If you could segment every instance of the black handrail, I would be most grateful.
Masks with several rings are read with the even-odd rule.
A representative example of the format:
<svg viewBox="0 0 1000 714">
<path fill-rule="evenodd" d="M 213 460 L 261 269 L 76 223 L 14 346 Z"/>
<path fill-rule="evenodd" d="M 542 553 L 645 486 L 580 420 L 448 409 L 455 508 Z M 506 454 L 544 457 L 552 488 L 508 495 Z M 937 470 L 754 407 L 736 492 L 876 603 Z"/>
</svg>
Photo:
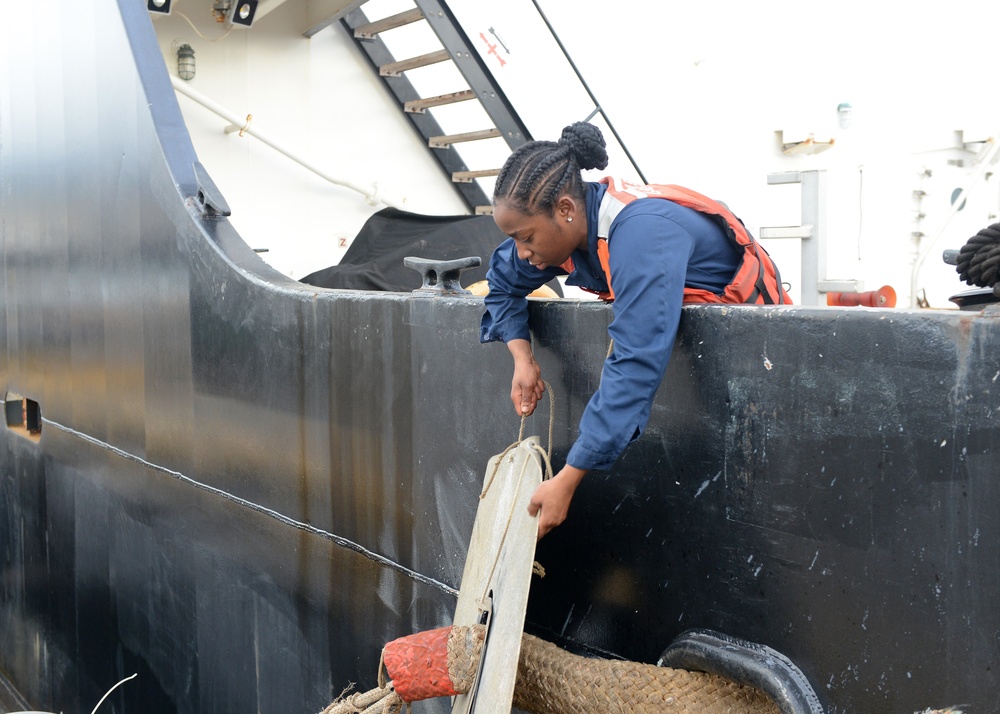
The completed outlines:
<svg viewBox="0 0 1000 714">
<path fill-rule="evenodd" d="M 601 114 L 619 145 L 631 163 L 643 183 L 649 183 L 621 138 L 601 104 L 596 97 L 585 80 L 545 14 L 542 10 L 537 0 L 531 1 L 568 62 L 593 103 L 597 112 Z M 591 113 L 589 120 L 595 113 Z"/>
</svg>

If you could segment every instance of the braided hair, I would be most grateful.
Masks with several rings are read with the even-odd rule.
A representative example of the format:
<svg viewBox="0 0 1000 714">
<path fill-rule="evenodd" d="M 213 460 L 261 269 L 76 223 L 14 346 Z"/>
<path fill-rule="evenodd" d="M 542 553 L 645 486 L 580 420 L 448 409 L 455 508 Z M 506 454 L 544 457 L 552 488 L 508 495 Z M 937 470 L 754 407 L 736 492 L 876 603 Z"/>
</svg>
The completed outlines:
<svg viewBox="0 0 1000 714">
<path fill-rule="evenodd" d="M 600 130 L 592 124 L 578 122 L 564 128 L 558 142 L 546 141 L 533 141 L 523 145 L 513 152 L 500 171 L 495 185 L 493 201 L 494 205 L 502 201 L 525 215 L 551 214 L 558 198 L 565 193 L 583 201 L 584 196 L 583 183 L 580 174 L 581 170 L 606 168 L 608 160 L 605 141 Z"/>
</svg>

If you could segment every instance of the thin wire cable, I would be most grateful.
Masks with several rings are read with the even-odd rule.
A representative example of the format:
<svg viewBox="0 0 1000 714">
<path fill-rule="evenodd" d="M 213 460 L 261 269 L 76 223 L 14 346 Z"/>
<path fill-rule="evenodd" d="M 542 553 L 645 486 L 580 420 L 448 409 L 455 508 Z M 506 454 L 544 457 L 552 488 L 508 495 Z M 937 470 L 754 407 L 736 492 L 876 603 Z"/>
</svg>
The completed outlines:
<svg viewBox="0 0 1000 714">
<path fill-rule="evenodd" d="M 99 701 L 90 714 L 95 714 L 102 704 L 112 692 L 122 684 L 138 676 L 136 672 L 134 674 L 121 680 L 108 690 L 105 694 Z"/>
<path fill-rule="evenodd" d="M 202 34 L 194 24 L 184 13 L 175 10 L 175 13 L 186 21 L 191 27 L 194 32 L 201 38 L 210 42 L 216 42 L 223 39 L 229 35 L 233 28 L 232 26 L 223 34 L 216 38 L 210 38 Z"/>
<path fill-rule="evenodd" d="M 197 35 L 204 40 L 211 42 L 216 42 L 223 39 L 228 36 L 233 29 L 232 25 L 227 29 L 225 33 L 216 38 L 211 38 L 202 34 L 188 16 L 181 12 L 175 9 L 174 13 L 186 21 Z"/>
<path fill-rule="evenodd" d="M 303 531 L 323 537 L 339 546 L 347 548 L 375 562 L 397 571 L 413 579 L 436 588 L 450 595 L 457 596 L 458 590 L 394 561 L 344 537 L 321 529 L 303 521 L 299 521 L 264 506 L 240 497 L 234 494 L 196 480 L 189 476 L 149 461 L 143 458 L 50 419 L 43 417 L 42 422 L 71 436 L 93 445 L 111 454 L 138 464 L 154 472 L 168 476 L 220 497 L 230 502 Z"/>
</svg>

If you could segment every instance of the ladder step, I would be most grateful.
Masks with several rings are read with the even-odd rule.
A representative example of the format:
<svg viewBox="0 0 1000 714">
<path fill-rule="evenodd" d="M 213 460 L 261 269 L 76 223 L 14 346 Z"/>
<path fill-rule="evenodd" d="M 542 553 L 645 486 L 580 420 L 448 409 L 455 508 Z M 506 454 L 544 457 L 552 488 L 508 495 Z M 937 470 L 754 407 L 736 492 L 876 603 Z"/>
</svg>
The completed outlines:
<svg viewBox="0 0 1000 714">
<path fill-rule="evenodd" d="M 441 50 L 404 60 L 379 66 L 379 75 L 385 77 L 395 77 L 408 70 L 446 61 L 450 60 L 450 53 L 446 50 Z"/>
<path fill-rule="evenodd" d="M 471 183 L 476 179 L 494 176 L 498 176 L 500 172 L 499 168 L 495 169 L 491 169 L 471 171 L 461 171 L 452 173 L 452 179 L 453 183 Z"/>
<path fill-rule="evenodd" d="M 434 136 L 430 138 L 428 143 L 431 148 L 449 148 L 452 144 L 472 141 L 476 141 L 503 136 L 497 127 L 489 129 L 451 135 Z"/>
<path fill-rule="evenodd" d="M 464 90 L 456 92 L 409 101 L 404 104 L 404 111 L 408 113 L 413 113 L 422 114 L 427 109 L 432 107 L 456 103 L 469 100 L 476 98 L 476 94 L 471 90 Z"/>
<path fill-rule="evenodd" d="M 424 16 L 422 12 L 418 7 L 414 9 L 402 12 L 392 16 L 357 27 L 354 31 L 354 37 L 358 39 L 373 39 L 380 33 L 388 30 L 397 28 L 423 20 Z"/>
<path fill-rule="evenodd" d="M 763 227 L 759 228 L 759 237 L 763 239 L 799 239 L 806 240 L 813 237 L 813 226 L 805 226 L 773 227 Z"/>
</svg>

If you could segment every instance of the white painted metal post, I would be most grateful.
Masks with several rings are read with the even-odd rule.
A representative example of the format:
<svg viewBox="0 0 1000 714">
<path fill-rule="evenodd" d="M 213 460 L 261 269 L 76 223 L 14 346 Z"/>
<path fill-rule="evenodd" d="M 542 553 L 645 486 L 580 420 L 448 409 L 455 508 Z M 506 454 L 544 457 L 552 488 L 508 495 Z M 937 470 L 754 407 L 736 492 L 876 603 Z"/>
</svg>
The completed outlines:
<svg viewBox="0 0 1000 714">
<path fill-rule="evenodd" d="M 826 277 L 826 171 L 811 170 L 799 173 L 801 188 L 801 218 L 803 225 L 812 226 L 811 235 L 801 242 L 802 290 L 801 302 L 806 305 L 818 305 L 820 294 L 819 282 Z"/>
<path fill-rule="evenodd" d="M 797 183 L 801 185 L 801 217 L 802 225 L 790 227 L 772 227 L 760 229 L 760 237 L 765 239 L 786 238 L 796 238 L 801 240 L 801 304 L 811 306 L 826 304 L 819 298 L 828 291 L 856 292 L 863 289 L 861 281 L 849 280 L 830 280 L 826 278 L 827 255 L 826 250 L 827 225 L 826 190 L 826 172 L 821 170 L 769 174 L 767 180 L 769 185 Z"/>
<path fill-rule="evenodd" d="M 808 171 L 804 172 L 785 172 L 769 174 L 767 178 L 768 185 L 789 184 L 796 183 L 801 185 L 801 226 L 760 228 L 761 239 L 791 238 L 801 240 L 801 293 L 800 300 L 803 305 L 817 305 L 820 248 L 815 237 L 818 227 L 815 221 L 825 217 L 825 197 L 821 200 L 818 193 L 821 185 L 825 189 L 825 171 Z M 825 247 L 825 229 L 817 231 L 823 238 Z"/>
</svg>

